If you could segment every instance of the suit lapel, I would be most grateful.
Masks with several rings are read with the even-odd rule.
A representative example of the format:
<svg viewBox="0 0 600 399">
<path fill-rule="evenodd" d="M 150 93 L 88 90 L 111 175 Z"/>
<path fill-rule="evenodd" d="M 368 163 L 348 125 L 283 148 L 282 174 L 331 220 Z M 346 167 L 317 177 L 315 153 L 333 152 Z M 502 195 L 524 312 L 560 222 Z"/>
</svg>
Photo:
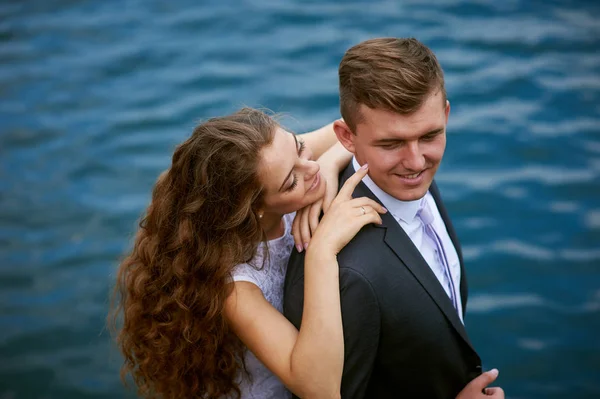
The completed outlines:
<svg viewBox="0 0 600 399">
<path fill-rule="evenodd" d="M 474 350 L 466 333 L 464 326 L 461 321 L 448 296 L 427 263 L 406 233 L 390 213 L 382 214 L 382 224 L 376 227 L 386 228 L 384 241 L 389 247 L 409 270 L 434 301 L 450 323 L 470 347 Z M 352 197 L 367 197 L 381 203 L 377 197 L 361 182 L 356 188 Z M 340 178 L 340 184 L 343 184 L 354 172 L 351 162 Z"/>
</svg>

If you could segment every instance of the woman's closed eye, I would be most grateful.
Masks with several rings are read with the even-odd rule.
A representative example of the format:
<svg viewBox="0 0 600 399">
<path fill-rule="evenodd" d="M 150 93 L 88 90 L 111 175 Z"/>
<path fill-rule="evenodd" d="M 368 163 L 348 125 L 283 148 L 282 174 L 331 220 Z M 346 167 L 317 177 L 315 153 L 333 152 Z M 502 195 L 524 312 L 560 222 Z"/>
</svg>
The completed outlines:
<svg viewBox="0 0 600 399">
<path fill-rule="evenodd" d="M 292 183 L 286 190 L 286 192 L 293 191 L 296 187 L 298 183 L 298 179 L 296 175 L 297 174 L 293 174 L 293 179 Z"/>
<path fill-rule="evenodd" d="M 298 138 L 299 147 L 298 150 L 298 156 L 301 156 L 305 149 L 305 144 L 304 140 Z"/>
<path fill-rule="evenodd" d="M 292 175 L 293 181 L 292 179 L 292 183 L 286 190 L 286 192 L 291 191 L 293 191 L 296 187 L 298 183 L 298 179 L 296 174 L 295 173 Z M 300 157 L 306 148 L 304 140 L 298 138 L 298 156 Z"/>
</svg>

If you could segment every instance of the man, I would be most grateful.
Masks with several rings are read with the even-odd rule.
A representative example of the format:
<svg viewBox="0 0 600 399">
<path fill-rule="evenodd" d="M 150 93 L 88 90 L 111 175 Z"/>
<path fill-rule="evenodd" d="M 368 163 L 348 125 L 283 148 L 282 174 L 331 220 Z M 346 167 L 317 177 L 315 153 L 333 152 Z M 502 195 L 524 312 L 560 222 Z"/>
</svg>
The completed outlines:
<svg viewBox="0 0 600 399">
<path fill-rule="evenodd" d="M 460 245 L 434 180 L 446 147 L 446 128 L 450 107 L 446 97 L 443 72 L 432 51 L 415 39 L 380 38 L 362 42 L 347 51 L 339 66 L 341 120 L 334 123 L 337 139 L 355 156 L 340 178 L 340 185 L 362 165 L 368 163 L 370 173 L 355 190 L 354 197 L 367 196 L 383 204 L 390 211 L 382 216 L 383 224 L 366 226 L 338 255 L 345 348 L 345 359 L 341 398 L 454 398 L 465 385 L 482 372 L 480 359 L 469 340 L 463 322 L 467 299 L 467 284 Z M 298 328 L 301 320 L 303 301 L 303 253 L 294 252 L 290 259 L 285 284 L 284 313 Z"/>
</svg>

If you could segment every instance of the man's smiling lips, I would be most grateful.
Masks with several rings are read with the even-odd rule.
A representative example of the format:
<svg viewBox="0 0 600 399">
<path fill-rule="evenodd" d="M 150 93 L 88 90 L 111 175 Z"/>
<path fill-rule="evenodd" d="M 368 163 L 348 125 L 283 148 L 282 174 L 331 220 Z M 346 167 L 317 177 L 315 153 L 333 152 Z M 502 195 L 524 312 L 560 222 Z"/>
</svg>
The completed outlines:
<svg viewBox="0 0 600 399">
<path fill-rule="evenodd" d="M 419 176 L 419 174 L 422 172 L 418 172 L 420 173 L 416 173 L 411 175 L 402 175 L 400 176 L 408 179 L 414 179 Z"/>
<path fill-rule="evenodd" d="M 423 180 L 424 172 L 428 169 L 425 169 L 417 173 L 409 174 L 394 174 L 394 177 L 395 176 L 401 180 L 404 184 L 411 185 L 419 185 Z"/>
</svg>

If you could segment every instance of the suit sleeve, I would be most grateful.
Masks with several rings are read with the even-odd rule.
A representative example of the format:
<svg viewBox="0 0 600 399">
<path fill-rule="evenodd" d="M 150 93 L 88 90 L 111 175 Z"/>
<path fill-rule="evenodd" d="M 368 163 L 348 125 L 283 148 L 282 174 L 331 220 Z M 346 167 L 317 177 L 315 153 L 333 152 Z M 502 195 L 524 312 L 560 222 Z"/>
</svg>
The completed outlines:
<svg viewBox="0 0 600 399">
<path fill-rule="evenodd" d="M 304 277 L 303 273 L 304 269 L 304 252 L 300 253 L 293 249 L 290 258 L 286 275 L 284 287 L 284 305 L 283 303 L 284 316 L 299 330 L 302 318 L 304 293 Z"/>
<path fill-rule="evenodd" d="M 380 326 L 381 322 L 379 308 L 375 293 L 369 281 L 361 274 L 351 269 L 341 267 L 340 274 L 341 303 L 344 339 L 344 366 L 342 379 L 341 398 L 346 399 L 355 399 L 364 398 L 374 365 L 379 343 Z"/>
<path fill-rule="evenodd" d="M 369 282 L 363 275 L 349 268 L 340 268 L 340 290 L 345 353 L 341 392 L 342 399 L 363 399 L 365 395 L 377 353 L 380 329 L 380 316 L 378 304 L 374 291 Z M 293 251 L 288 268 L 284 296 L 284 314 L 299 330 L 302 319 L 304 287 L 303 264 L 304 256 Z"/>
</svg>

